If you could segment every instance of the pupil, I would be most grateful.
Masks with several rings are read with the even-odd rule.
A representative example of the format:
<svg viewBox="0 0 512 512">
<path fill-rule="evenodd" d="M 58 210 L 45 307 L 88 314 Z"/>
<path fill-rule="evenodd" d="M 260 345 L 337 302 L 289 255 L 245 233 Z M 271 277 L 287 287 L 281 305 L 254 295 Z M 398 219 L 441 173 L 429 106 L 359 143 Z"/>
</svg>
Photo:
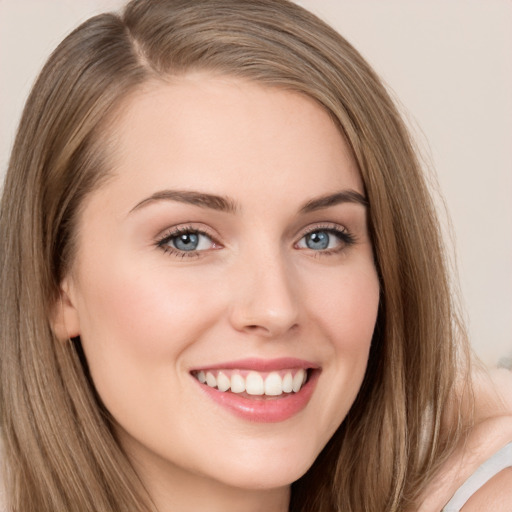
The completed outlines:
<svg viewBox="0 0 512 512">
<path fill-rule="evenodd" d="M 308 235 L 307 239 L 306 244 L 310 249 L 321 250 L 328 248 L 329 242 L 329 234 L 323 231 L 318 231 L 320 232 L 315 232 Z"/>
<path fill-rule="evenodd" d="M 195 250 L 198 245 L 199 238 L 197 234 L 189 233 L 185 234 L 179 235 L 175 241 L 175 247 L 180 250 L 188 251 Z"/>
</svg>

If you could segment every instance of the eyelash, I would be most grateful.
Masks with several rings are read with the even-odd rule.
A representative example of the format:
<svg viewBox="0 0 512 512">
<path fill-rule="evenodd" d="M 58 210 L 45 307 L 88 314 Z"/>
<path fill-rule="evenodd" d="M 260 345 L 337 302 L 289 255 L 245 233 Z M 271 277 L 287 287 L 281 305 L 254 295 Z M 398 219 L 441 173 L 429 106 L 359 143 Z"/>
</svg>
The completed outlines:
<svg viewBox="0 0 512 512">
<path fill-rule="evenodd" d="M 175 248 L 168 244 L 174 239 L 182 235 L 196 234 L 204 236 L 210 239 L 214 245 L 220 246 L 211 234 L 202 229 L 190 226 L 183 227 L 174 228 L 156 241 L 156 246 L 161 249 L 165 253 L 180 258 L 199 257 L 203 251 L 198 250 L 184 251 Z"/>
<path fill-rule="evenodd" d="M 328 256 L 339 253 L 354 245 L 357 241 L 356 237 L 346 229 L 331 225 L 317 225 L 312 227 L 302 234 L 299 241 L 311 234 L 318 232 L 325 232 L 338 238 L 341 242 L 341 246 L 336 248 L 321 250 L 316 250 L 310 249 L 314 254 L 315 257 Z"/>
<path fill-rule="evenodd" d="M 184 251 L 175 248 L 168 244 L 181 235 L 201 235 L 207 237 L 217 248 L 221 247 L 212 235 L 202 229 L 190 226 L 184 226 L 175 228 L 161 237 L 156 241 L 156 246 L 165 253 L 179 258 L 200 257 L 205 250 L 198 250 Z M 308 249 L 313 252 L 315 257 L 323 256 L 327 256 L 338 253 L 355 244 L 357 241 L 356 237 L 345 228 L 341 228 L 330 225 L 318 225 L 312 227 L 302 234 L 298 242 L 294 243 L 294 248 L 304 238 L 316 232 L 325 232 L 338 238 L 341 242 L 341 246 L 332 249 L 318 250 Z"/>
</svg>

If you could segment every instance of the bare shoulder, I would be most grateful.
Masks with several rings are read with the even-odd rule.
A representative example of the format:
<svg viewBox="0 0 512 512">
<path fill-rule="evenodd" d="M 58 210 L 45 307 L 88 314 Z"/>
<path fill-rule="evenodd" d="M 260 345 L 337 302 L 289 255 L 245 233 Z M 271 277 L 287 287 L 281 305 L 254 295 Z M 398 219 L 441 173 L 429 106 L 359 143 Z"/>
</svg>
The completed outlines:
<svg viewBox="0 0 512 512">
<path fill-rule="evenodd" d="M 506 445 L 512 442 L 512 372 L 505 370 L 494 370 L 490 372 L 477 372 L 473 375 L 475 420 L 472 428 L 439 470 L 420 497 L 419 505 L 415 512 L 438 512 L 453 496 L 460 487 L 478 468 Z M 475 493 L 462 509 L 463 512 L 490 510 L 494 512 L 512 511 L 512 468 L 506 468 L 492 478 Z"/>
<path fill-rule="evenodd" d="M 489 510 L 495 512 L 510 512 L 512 509 L 512 466 L 503 470 L 492 478 L 473 495 L 467 502 L 461 510 L 461 512 L 480 512 L 484 510 Z"/>
<path fill-rule="evenodd" d="M 504 415 L 499 417 L 489 418 L 477 425 L 464 441 L 443 465 L 424 491 L 418 503 L 418 507 L 415 512 L 439 512 L 447 504 L 457 491 L 476 470 L 502 448 L 512 441 L 512 416 Z M 512 512 L 512 468 L 507 468 L 494 476 L 474 494 L 472 505 L 469 500 L 462 512 L 480 511 L 487 510 L 495 512 Z M 473 505 L 478 500 L 490 499 L 490 495 L 495 500 L 503 502 L 502 509 L 488 505 L 484 507 Z M 475 508 L 465 508 L 470 506 L 475 506 Z"/>
</svg>

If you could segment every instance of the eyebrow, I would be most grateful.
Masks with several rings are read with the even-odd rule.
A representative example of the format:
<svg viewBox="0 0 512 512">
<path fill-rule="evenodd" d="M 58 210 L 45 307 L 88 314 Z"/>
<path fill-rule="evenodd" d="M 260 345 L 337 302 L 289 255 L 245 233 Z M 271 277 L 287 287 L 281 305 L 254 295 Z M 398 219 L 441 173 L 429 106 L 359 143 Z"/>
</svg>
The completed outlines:
<svg viewBox="0 0 512 512">
<path fill-rule="evenodd" d="M 168 190 L 162 190 L 156 192 L 139 202 L 130 210 L 130 214 L 139 209 L 150 204 L 164 200 L 169 201 L 174 201 L 193 205 L 222 212 L 235 213 L 239 210 L 237 203 L 233 200 L 229 198 L 217 195 L 194 191 Z M 339 192 L 319 197 L 311 200 L 304 204 L 300 209 L 300 213 L 308 213 L 340 204 L 347 203 L 356 203 L 368 207 L 368 200 L 360 193 L 354 190 L 344 190 Z"/>
<path fill-rule="evenodd" d="M 163 200 L 174 201 L 193 205 L 214 210 L 233 213 L 237 211 L 238 207 L 235 202 L 228 198 L 216 195 L 193 191 L 167 190 L 162 190 L 155 193 L 141 201 L 133 207 L 130 213 L 146 205 Z"/>
<path fill-rule="evenodd" d="M 367 199 L 360 193 L 354 190 L 344 190 L 339 192 L 320 197 L 307 202 L 301 209 L 301 213 L 307 213 L 345 203 L 357 203 L 367 207 L 368 203 Z"/>
</svg>

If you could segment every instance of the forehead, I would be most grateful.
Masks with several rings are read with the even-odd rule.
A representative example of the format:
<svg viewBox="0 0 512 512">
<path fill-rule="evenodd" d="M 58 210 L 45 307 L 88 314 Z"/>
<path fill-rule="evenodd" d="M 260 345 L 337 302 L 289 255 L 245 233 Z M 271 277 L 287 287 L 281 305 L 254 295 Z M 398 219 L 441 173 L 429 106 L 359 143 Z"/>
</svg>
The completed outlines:
<svg viewBox="0 0 512 512">
<path fill-rule="evenodd" d="M 134 185 L 139 194 L 152 193 L 161 188 L 197 189 L 213 193 L 242 194 L 244 190 L 257 191 L 267 184 L 274 194 L 292 194 L 308 192 L 313 196 L 325 193 L 330 190 L 349 187 L 363 194 L 363 185 L 354 159 L 349 148 L 329 113 L 314 100 L 305 95 L 295 92 L 228 77 L 215 77 L 203 74 L 191 74 L 168 81 L 148 83 L 125 101 L 111 129 L 114 152 L 113 165 L 114 182 Z"/>
</svg>

